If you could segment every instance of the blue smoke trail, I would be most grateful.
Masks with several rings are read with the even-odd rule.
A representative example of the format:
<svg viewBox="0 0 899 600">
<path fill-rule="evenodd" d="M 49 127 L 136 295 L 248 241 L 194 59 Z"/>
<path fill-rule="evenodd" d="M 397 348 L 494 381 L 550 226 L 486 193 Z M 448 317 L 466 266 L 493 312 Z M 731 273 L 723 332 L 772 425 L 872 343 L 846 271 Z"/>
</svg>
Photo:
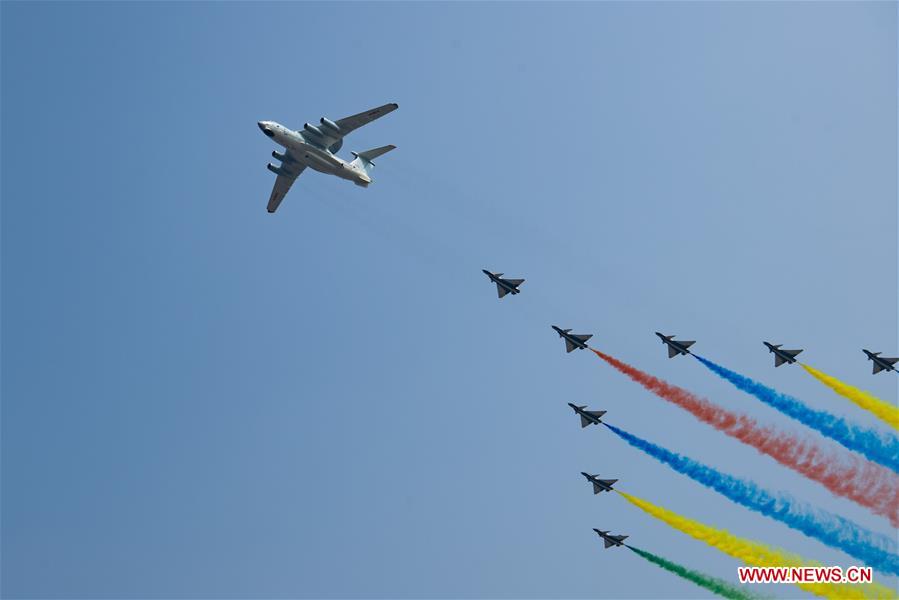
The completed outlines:
<svg viewBox="0 0 899 600">
<path fill-rule="evenodd" d="M 630 444 L 697 482 L 723 495 L 734 502 L 781 522 L 788 526 L 843 552 L 884 573 L 899 575 L 899 557 L 896 553 L 897 545 L 894 539 L 868 530 L 840 516 L 818 509 L 782 493 L 774 494 L 759 487 L 753 482 L 739 479 L 654 444 L 604 422 L 610 430 Z"/>
<path fill-rule="evenodd" d="M 709 369 L 741 390 L 754 396 L 763 402 L 809 427 L 836 441 L 848 449 L 859 453 L 870 459 L 899 473 L 899 440 L 896 436 L 858 427 L 848 423 L 842 418 L 823 411 L 812 409 L 794 397 L 782 393 L 697 355 L 692 355 L 701 363 Z"/>
</svg>

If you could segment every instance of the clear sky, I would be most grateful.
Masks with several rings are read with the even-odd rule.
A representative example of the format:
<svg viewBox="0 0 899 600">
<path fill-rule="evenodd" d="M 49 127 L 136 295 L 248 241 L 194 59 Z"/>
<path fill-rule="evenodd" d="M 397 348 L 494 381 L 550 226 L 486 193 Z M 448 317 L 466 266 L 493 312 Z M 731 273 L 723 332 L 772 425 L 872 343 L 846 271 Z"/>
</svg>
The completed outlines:
<svg viewBox="0 0 899 600">
<path fill-rule="evenodd" d="M 657 443 L 891 534 L 890 525 L 651 396 L 584 351 L 566 355 L 551 323 L 595 334 L 595 346 L 722 403 L 797 432 L 802 427 L 725 384 L 688 357 L 668 360 L 654 330 L 698 340 L 696 351 L 829 411 L 875 427 L 877 420 L 824 389 L 794 365 L 775 370 L 761 340 L 804 348 L 808 363 L 895 401 L 897 376 L 871 375 L 861 347 L 897 353 L 896 3 L 333 3 L 2 3 L 2 596 L 12 598 L 558 597 L 695 598 L 705 593 L 621 549 L 603 551 L 591 527 L 627 533 L 634 545 L 730 580 L 739 563 L 659 523 L 612 494 L 594 497 L 579 471 L 620 478 L 620 488 L 711 524 L 832 564 L 853 565 L 853 559 L 725 500 L 597 429 L 581 430 L 566 401 L 607 409 L 609 422 Z M 307 170 L 275 215 L 264 210 L 275 177 L 264 168 L 274 146 L 255 126 L 263 118 L 298 127 L 323 115 L 336 119 L 394 100 L 400 110 L 348 136 L 342 155 L 392 142 L 398 149 L 380 159 L 369 190 Z M 482 267 L 527 279 L 520 295 L 499 300 Z M 764 591 L 795 598 L 795 588 Z"/>
</svg>

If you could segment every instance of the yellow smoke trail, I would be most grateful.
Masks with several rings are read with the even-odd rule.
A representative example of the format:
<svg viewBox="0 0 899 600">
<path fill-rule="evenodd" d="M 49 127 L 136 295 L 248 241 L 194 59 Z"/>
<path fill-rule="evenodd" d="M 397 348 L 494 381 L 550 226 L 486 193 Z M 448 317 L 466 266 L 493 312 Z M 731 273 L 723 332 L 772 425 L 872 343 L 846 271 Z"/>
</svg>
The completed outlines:
<svg viewBox="0 0 899 600">
<path fill-rule="evenodd" d="M 724 530 L 716 529 L 678 514 L 637 497 L 618 491 L 621 496 L 650 515 L 683 532 L 723 552 L 741 560 L 748 566 L 769 567 L 821 567 L 821 563 L 804 559 L 797 555 L 756 542 L 738 537 Z M 821 597 L 835 599 L 897 598 L 897 591 L 875 583 L 862 585 L 811 583 L 796 583 L 798 587 Z"/>
<path fill-rule="evenodd" d="M 880 399 L 873 395 L 841 381 L 808 365 L 799 363 L 807 372 L 840 395 L 848 399 L 860 407 L 872 413 L 893 427 L 899 430 L 899 410 L 895 405 Z"/>
</svg>

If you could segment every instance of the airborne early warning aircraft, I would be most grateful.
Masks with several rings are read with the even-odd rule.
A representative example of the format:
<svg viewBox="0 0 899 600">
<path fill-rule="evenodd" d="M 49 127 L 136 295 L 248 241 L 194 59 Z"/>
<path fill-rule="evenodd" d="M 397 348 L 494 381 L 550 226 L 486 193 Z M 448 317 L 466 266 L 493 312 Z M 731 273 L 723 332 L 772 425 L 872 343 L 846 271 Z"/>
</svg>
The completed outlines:
<svg viewBox="0 0 899 600">
<path fill-rule="evenodd" d="M 308 167 L 320 172 L 334 175 L 349 180 L 362 187 L 367 187 L 372 181 L 370 174 L 374 166 L 373 160 L 396 147 L 389 145 L 353 154 L 355 159 L 349 162 L 335 156 L 342 146 L 344 137 L 352 131 L 397 109 L 399 104 L 392 103 L 335 121 L 322 117 L 318 126 L 305 123 L 302 131 L 294 131 L 274 121 L 259 121 L 257 124 L 264 134 L 286 149 L 285 153 L 272 152 L 272 156 L 282 163 L 279 167 L 269 163 L 266 167 L 277 176 L 267 207 L 269 213 L 275 212 L 296 178 Z"/>
<path fill-rule="evenodd" d="M 785 363 L 792 364 L 796 362 L 796 356 L 804 350 L 800 349 L 796 349 L 790 350 L 786 349 L 782 349 L 782 344 L 772 344 L 763 340 L 763 344 L 769 349 L 769 353 L 775 353 L 775 367 L 778 367 Z"/>
<path fill-rule="evenodd" d="M 630 536 L 624 535 L 609 535 L 610 531 L 602 531 L 595 528 L 593 530 L 602 538 L 604 542 L 604 546 L 606 549 L 613 546 L 623 546 L 623 540 Z"/>
</svg>

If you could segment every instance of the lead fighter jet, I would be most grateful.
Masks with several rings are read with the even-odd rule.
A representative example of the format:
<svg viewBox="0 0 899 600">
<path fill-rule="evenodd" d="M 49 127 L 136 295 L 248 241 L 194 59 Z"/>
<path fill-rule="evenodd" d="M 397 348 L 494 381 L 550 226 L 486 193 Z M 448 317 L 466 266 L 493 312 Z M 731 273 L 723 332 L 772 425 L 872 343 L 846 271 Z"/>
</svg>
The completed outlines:
<svg viewBox="0 0 899 600">
<path fill-rule="evenodd" d="M 318 126 L 305 123 L 302 131 L 294 131 L 274 121 L 259 121 L 257 124 L 264 134 L 286 149 L 285 153 L 272 152 L 272 156 L 282 163 L 279 167 L 269 163 L 266 167 L 278 176 L 275 182 L 267 207 L 269 213 L 275 212 L 297 177 L 308 167 L 320 172 L 338 176 L 366 188 L 372 181 L 370 174 L 374 166 L 374 159 L 394 149 L 392 144 L 357 153 L 353 151 L 354 160 L 348 162 L 336 156 L 343 144 L 343 138 L 351 132 L 397 109 L 399 104 L 391 103 L 335 121 L 322 117 Z"/>
<path fill-rule="evenodd" d="M 881 352 L 873 352 L 863 349 L 863 351 L 873 363 L 873 374 L 877 374 L 879 372 L 884 370 L 889 371 L 897 371 L 894 366 L 896 362 L 899 362 L 899 358 L 894 358 L 880 357 Z"/>
<path fill-rule="evenodd" d="M 602 424 L 601 417 L 608 411 L 592 411 L 584 410 L 588 407 L 586 405 L 580 406 L 574 405 L 572 402 L 567 404 L 580 416 L 582 429 L 592 424 Z"/>
<path fill-rule="evenodd" d="M 595 528 L 593 530 L 603 539 L 604 543 L 604 548 L 608 549 L 609 547 L 616 546 L 624 546 L 623 540 L 628 538 L 630 536 L 624 535 L 609 535 L 609 531 L 602 531 Z"/>
<path fill-rule="evenodd" d="M 562 329 L 552 324 L 552 329 L 556 331 L 566 342 L 566 351 L 569 353 L 576 349 L 585 349 L 590 347 L 585 343 L 594 336 L 591 334 L 572 334 L 570 329 Z"/>
<path fill-rule="evenodd" d="M 493 273 L 483 268 L 482 271 L 490 280 L 496 284 L 499 298 L 502 298 L 509 293 L 515 295 L 520 293 L 519 286 L 526 280 L 522 279 L 506 279 L 502 278 L 503 273 Z"/>
<path fill-rule="evenodd" d="M 598 479 L 598 475 L 591 475 L 585 472 L 580 472 L 593 486 L 594 494 L 598 494 L 605 491 L 608 492 L 613 491 L 612 485 L 618 481 L 617 479 Z"/>
<path fill-rule="evenodd" d="M 674 341 L 674 335 L 666 336 L 658 332 L 654 332 L 660 339 L 661 337 L 662 342 L 668 346 L 668 355 L 670 359 L 678 355 L 684 355 L 691 354 L 688 348 L 693 345 L 696 341 Z"/>
<path fill-rule="evenodd" d="M 775 353 L 775 367 L 778 367 L 785 363 L 791 364 L 796 362 L 796 356 L 804 350 L 800 349 L 790 350 L 785 349 L 781 349 L 782 344 L 778 344 L 774 345 L 767 342 L 763 342 L 768 348 L 770 353 Z"/>
</svg>

